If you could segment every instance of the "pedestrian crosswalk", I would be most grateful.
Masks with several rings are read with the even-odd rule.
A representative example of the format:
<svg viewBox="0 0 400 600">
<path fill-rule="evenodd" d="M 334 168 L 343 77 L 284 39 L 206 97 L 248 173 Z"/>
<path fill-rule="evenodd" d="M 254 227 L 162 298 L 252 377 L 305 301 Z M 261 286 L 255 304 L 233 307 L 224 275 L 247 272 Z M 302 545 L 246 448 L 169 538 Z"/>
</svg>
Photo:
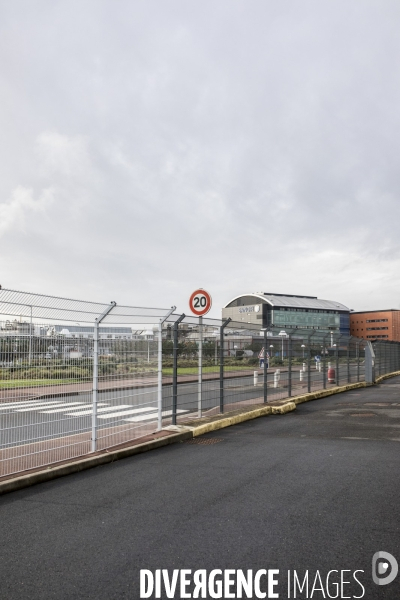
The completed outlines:
<svg viewBox="0 0 400 600">
<path fill-rule="evenodd" d="M 65 397 L 59 400 L 52 399 L 44 400 L 28 400 L 4 403 L 0 403 L 0 417 L 11 414 L 21 414 L 21 416 L 29 413 L 41 415 L 51 415 L 70 418 L 83 417 L 90 417 L 93 413 L 93 407 L 91 402 L 87 400 L 66 402 Z M 111 420 L 115 420 L 133 423 L 157 420 L 158 410 L 155 404 L 144 406 L 139 406 L 131 404 L 112 404 L 109 402 L 99 402 L 97 405 L 97 418 L 104 421 Z M 172 410 L 163 411 L 163 417 L 172 417 Z M 176 413 L 181 414 L 189 412 L 188 410 L 179 409 Z"/>
</svg>

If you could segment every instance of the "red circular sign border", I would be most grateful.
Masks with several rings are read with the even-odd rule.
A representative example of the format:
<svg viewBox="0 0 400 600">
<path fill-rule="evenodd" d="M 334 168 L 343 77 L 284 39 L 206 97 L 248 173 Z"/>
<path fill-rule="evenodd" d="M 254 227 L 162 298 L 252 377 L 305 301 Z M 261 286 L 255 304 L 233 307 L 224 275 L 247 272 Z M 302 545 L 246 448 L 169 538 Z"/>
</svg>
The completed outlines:
<svg viewBox="0 0 400 600">
<path fill-rule="evenodd" d="M 211 295 L 205 290 L 201 288 L 199 288 L 192 293 L 189 300 L 189 307 L 193 314 L 194 314 L 199 317 L 204 315 L 208 313 L 212 306 L 212 302 Z M 201 311 L 197 311 L 193 308 L 192 307 L 192 301 L 194 297 L 195 296 L 200 293 L 202 293 L 208 300 L 208 302 L 205 308 Z"/>
</svg>

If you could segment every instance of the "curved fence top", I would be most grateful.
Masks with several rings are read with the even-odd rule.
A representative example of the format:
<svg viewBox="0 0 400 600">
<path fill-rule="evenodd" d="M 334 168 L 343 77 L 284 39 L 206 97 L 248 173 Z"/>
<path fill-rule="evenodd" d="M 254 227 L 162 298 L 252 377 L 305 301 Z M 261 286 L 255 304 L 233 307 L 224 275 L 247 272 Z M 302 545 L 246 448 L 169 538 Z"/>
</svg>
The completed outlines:
<svg viewBox="0 0 400 600">
<path fill-rule="evenodd" d="M 98 317 L 110 306 L 111 302 L 107 303 L 80 300 L 4 289 L 0 289 L 0 314 L 6 317 L 16 317 L 35 320 L 54 320 L 62 322 L 68 321 L 93 324 Z M 157 322 L 168 314 L 169 308 L 158 308 L 123 306 L 117 304 L 103 320 L 103 324 L 144 324 Z"/>
<path fill-rule="evenodd" d="M 7 289 L 0 289 L 0 320 L 20 320 L 36 322 L 55 321 L 62 323 L 92 324 L 111 306 L 111 302 L 99 302 L 52 296 Z M 171 308 L 126 306 L 117 303 L 102 320 L 102 325 L 124 325 L 151 326 L 163 321 L 165 326 L 171 326 L 181 317 L 181 313 L 175 310 L 171 314 Z M 306 338 L 315 343 L 320 337 L 322 344 L 329 340 L 332 344 L 344 342 L 349 336 L 333 332 L 286 328 L 285 332 L 275 327 L 267 327 L 268 336 L 278 337 L 284 334 L 293 338 Z M 263 335 L 262 325 L 230 321 L 225 330 L 225 334 L 250 334 Z M 199 324 L 199 318 L 191 314 L 185 314 L 182 325 L 196 328 Z M 219 328 L 226 320 L 202 317 L 202 321 L 204 326 Z"/>
</svg>

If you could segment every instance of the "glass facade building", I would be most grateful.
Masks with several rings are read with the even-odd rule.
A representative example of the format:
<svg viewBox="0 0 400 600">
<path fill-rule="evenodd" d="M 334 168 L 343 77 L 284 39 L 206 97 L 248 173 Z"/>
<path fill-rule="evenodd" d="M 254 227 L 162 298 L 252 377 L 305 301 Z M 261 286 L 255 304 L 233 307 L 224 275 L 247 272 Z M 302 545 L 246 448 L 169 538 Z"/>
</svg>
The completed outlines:
<svg viewBox="0 0 400 600">
<path fill-rule="evenodd" d="M 350 335 L 350 310 L 344 305 L 334 301 L 324 300 L 309 296 L 301 296 L 265 293 L 256 293 L 239 296 L 230 301 L 222 310 L 222 319 L 230 317 L 234 321 L 256 324 L 273 329 L 287 330 L 318 330 L 322 332 L 331 332 Z"/>
</svg>

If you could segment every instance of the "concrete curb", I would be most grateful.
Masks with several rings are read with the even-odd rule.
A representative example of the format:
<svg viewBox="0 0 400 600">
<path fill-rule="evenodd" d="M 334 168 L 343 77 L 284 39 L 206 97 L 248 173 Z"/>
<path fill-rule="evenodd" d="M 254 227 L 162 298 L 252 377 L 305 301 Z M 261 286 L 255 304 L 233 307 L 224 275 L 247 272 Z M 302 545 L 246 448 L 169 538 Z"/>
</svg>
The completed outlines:
<svg viewBox="0 0 400 600">
<path fill-rule="evenodd" d="M 398 371 L 391 373 L 382 375 L 376 378 L 375 383 L 379 383 L 384 380 L 393 377 L 398 376 L 400 375 L 400 371 Z"/>
<path fill-rule="evenodd" d="M 273 410 L 272 406 L 263 406 L 263 407 L 221 418 L 221 417 L 211 421 L 190 427 L 194 438 L 201 435 L 237 424 L 264 416 L 271 415 Z"/>
<path fill-rule="evenodd" d="M 182 431 L 171 435 L 155 439 L 141 444 L 104 453 L 65 464 L 59 466 L 49 467 L 42 471 L 36 472 L 0 482 L 0 495 L 19 490 L 40 483 L 48 481 L 95 467 L 113 462 L 117 460 L 175 443 L 184 441 L 188 439 L 192 439 L 193 435 L 191 431 Z"/>
<path fill-rule="evenodd" d="M 294 410 L 296 410 L 296 406 L 295 402 L 291 401 L 284 403 L 283 405 L 277 406 L 272 407 L 272 413 L 273 415 L 278 414 L 285 414 Z"/>
<path fill-rule="evenodd" d="M 289 398 L 236 414 L 207 418 L 203 422 L 193 426 L 188 424 L 179 426 L 171 426 L 164 428 L 172 433 L 168 436 L 163 437 L 125 448 L 113 450 L 65 464 L 47 468 L 41 471 L 13 478 L 0 483 L 0 495 L 19 490 L 34 485 L 115 461 L 151 450 L 197 437 L 201 435 L 260 417 L 272 415 L 282 415 L 295 410 L 298 404 L 319 399 L 354 389 L 362 388 L 371 385 L 364 382 L 359 382 L 304 394 Z M 400 375 L 400 371 L 377 378 L 377 383 L 384 379 Z"/>
<path fill-rule="evenodd" d="M 297 405 L 306 402 L 319 399 L 354 389 L 366 387 L 370 385 L 365 382 L 358 382 L 351 384 L 347 384 L 343 386 L 338 386 L 317 391 L 298 396 L 292 398 L 292 401 Z"/>
</svg>

